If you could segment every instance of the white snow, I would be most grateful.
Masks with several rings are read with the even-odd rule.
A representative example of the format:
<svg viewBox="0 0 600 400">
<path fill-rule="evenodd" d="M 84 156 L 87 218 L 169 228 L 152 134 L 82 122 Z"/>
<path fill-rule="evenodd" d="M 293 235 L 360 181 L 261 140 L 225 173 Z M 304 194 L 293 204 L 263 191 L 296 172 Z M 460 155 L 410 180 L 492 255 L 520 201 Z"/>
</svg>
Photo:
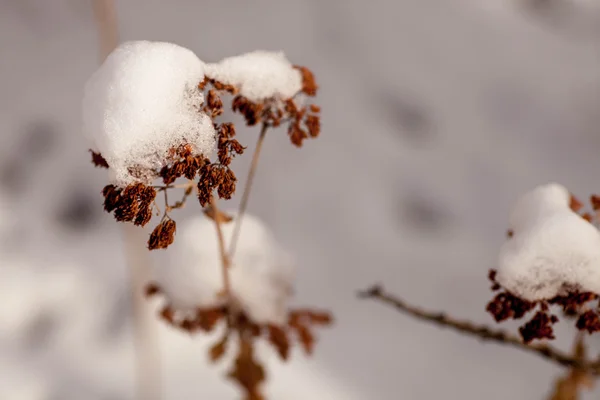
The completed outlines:
<svg viewBox="0 0 600 400">
<path fill-rule="evenodd" d="M 206 76 L 226 84 L 230 84 L 239 88 L 240 94 L 254 102 L 259 102 L 268 98 L 273 98 L 287 99 L 292 97 L 302 89 L 302 80 L 301 73 L 288 61 L 283 52 L 272 52 L 259 50 L 236 56 L 226 58 L 215 64 L 206 64 Z"/>
<path fill-rule="evenodd" d="M 600 293 L 600 233 L 595 227 L 570 209 L 570 193 L 564 186 L 554 183 L 539 186 L 522 196 L 515 204 L 510 215 L 509 224 L 513 234 L 501 248 L 498 267 L 497 281 L 513 294 L 530 301 L 548 299 L 563 293 L 566 288 L 574 286 L 584 291 Z"/>
<path fill-rule="evenodd" d="M 279 324 L 285 323 L 286 318 L 287 301 L 291 297 L 294 274 L 294 268 L 290 255 L 281 248 L 265 225 L 256 217 L 246 214 L 243 218 L 239 239 L 229 272 L 232 292 L 234 298 L 253 320 L 259 323 L 269 322 Z M 199 307 L 209 307 L 221 305 L 222 300 L 218 295 L 223 289 L 221 262 L 215 223 L 204 215 L 185 221 L 178 230 L 178 238 L 168 250 L 172 256 L 169 265 L 158 266 L 156 270 L 157 282 L 168 298 L 174 308 L 181 311 L 189 311 Z M 224 240 L 228 248 L 236 219 L 222 225 Z"/>
<path fill-rule="evenodd" d="M 84 132 L 93 139 L 94 146 L 103 156 L 114 171 L 113 180 L 117 185 L 124 186 L 137 180 L 128 169 L 136 166 L 146 170 L 160 168 L 164 163 L 164 158 L 168 149 L 186 142 L 194 145 L 196 154 L 209 155 L 215 148 L 215 133 L 212 120 L 198 109 L 204 98 L 197 86 L 204 78 L 205 64 L 190 50 L 171 43 L 143 41 L 130 41 L 122 44 L 111 53 L 105 61 L 86 83 L 83 104 L 83 114 Z M 141 180 L 150 181 L 152 177 L 148 176 Z"/>
<path fill-rule="evenodd" d="M 61 329 L 45 339 L 57 346 L 89 348 L 90 344 L 101 329 L 104 322 L 108 317 L 108 302 L 105 290 L 82 268 L 68 263 L 44 265 L 43 267 L 37 267 L 24 258 L 8 257 L 4 256 L 0 272 L 0 290 L 3 304 L 0 308 L 0 340 L 11 340 L 14 347 L 19 346 L 35 326 L 36 322 L 46 318 Z M 94 304 L 94 310 L 89 309 L 89 304 Z"/>
</svg>

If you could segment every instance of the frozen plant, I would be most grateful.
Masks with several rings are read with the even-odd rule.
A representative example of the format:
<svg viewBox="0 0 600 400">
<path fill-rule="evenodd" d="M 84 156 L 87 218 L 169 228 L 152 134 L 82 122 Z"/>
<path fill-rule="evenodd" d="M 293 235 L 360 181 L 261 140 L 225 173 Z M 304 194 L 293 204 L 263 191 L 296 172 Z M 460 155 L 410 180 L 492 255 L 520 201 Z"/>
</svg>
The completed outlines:
<svg viewBox="0 0 600 400">
<path fill-rule="evenodd" d="M 496 268 L 489 271 L 488 277 L 492 284 L 491 290 L 498 293 L 487 305 L 487 310 L 497 322 L 513 319 L 518 320 L 531 313 L 532 317 L 519 328 L 519 336 L 456 319 L 443 313 L 424 310 L 385 292 L 381 286 L 375 286 L 361 293 L 360 297 L 380 300 L 415 317 L 441 325 L 450 327 L 467 334 L 513 346 L 529 351 L 570 368 L 569 372 L 557 381 L 552 394 L 552 400 L 578 399 L 579 387 L 588 385 L 600 372 L 600 356 L 595 360 L 588 359 L 584 338 L 586 332 L 590 334 L 600 331 L 600 232 L 597 227 L 600 222 L 600 197 L 595 195 L 590 198 L 592 212 L 584 212 L 584 205 L 563 186 L 556 183 L 548 183 L 537 187 L 526 193 L 516 201 L 509 215 L 507 238 L 500 250 Z M 563 352 L 544 343 L 535 345 L 534 340 L 555 340 L 553 327 L 559 320 L 558 314 L 562 314 L 562 318 L 573 319 L 578 333 L 572 354 Z"/>
<path fill-rule="evenodd" d="M 221 339 L 209 350 L 209 356 L 214 362 L 225 354 L 227 344 L 237 339 L 238 359 L 248 357 L 255 371 L 260 371 L 250 382 L 246 381 L 238 364 L 229 374 L 251 393 L 255 393 L 266 376 L 261 366 L 253 360 L 252 345 L 257 337 L 265 336 L 283 360 L 288 359 L 292 335 L 297 338 L 307 354 L 312 354 L 314 342 L 313 325 L 329 324 L 331 319 L 328 313 L 309 309 L 298 309 L 288 310 L 288 303 L 293 294 L 294 265 L 290 256 L 277 242 L 265 225 L 256 217 L 245 214 L 235 255 L 231 259 L 229 274 L 223 274 L 218 234 L 210 217 L 199 216 L 187 221 L 180 231 L 180 239 L 169 249 L 174 252 L 171 264 L 156 267 L 155 282 L 147 288 L 150 295 L 162 294 L 165 302 L 161 315 L 166 322 L 192 333 L 196 331 L 211 332 L 222 319 L 227 325 Z M 233 216 L 222 222 L 222 233 L 225 238 L 231 237 L 238 215 Z M 224 288 L 228 288 L 229 297 L 224 296 Z"/>
<path fill-rule="evenodd" d="M 161 218 L 148 239 L 149 250 L 165 249 L 174 243 L 177 226 L 171 212 L 185 205 L 190 195 L 195 193 L 204 215 L 190 220 L 172 249 L 174 265 L 159 268 L 158 281 L 148 286 L 147 295 L 162 294 L 167 302 L 161 314 L 165 321 L 188 332 L 210 331 L 221 321 L 225 326 L 225 336 L 209 350 L 213 360 L 221 358 L 231 337 L 237 336 L 239 351 L 229 376 L 242 386 L 248 399 L 263 399 L 260 387 L 266 376 L 264 369 L 254 355 L 254 342 L 264 335 L 284 360 L 288 358 L 291 332 L 296 334 L 307 353 L 311 353 L 314 345 L 313 325 L 327 325 L 332 321 L 329 313 L 309 309 L 289 310 L 286 304 L 292 292 L 293 269 L 289 257 L 276 243 L 270 232 L 255 217 L 244 216 L 263 141 L 269 129 L 285 126 L 292 143 L 299 148 L 307 138 L 316 138 L 320 132 L 320 107 L 307 103 L 308 98 L 316 96 L 317 88 L 312 72 L 304 67 L 292 65 L 282 52 L 256 51 L 209 64 L 202 61 L 190 50 L 170 43 L 135 41 L 118 46 L 86 83 L 83 105 L 84 130 L 93 143 L 92 162 L 99 167 L 108 168 L 111 181 L 103 190 L 104 208 L 119 221 L 145 227 L 156 213 Z M 216 199 L 230 199 L 236 190 L 237 177 L 231 168 L 232 158 L 244 153 L 245 147 L 237 140 L 236 127 L 231 121 L 221 121 L 227 98 L 232 111 L 243 116 L 247 126 L 261 125 L 260 132 L 239 211 L 231 216 L 219 210 Z M 177 190 L 184 192 L 179 200 L 172 203 L 168 195 Z M 161 205 L 157 198 L 159 192 L 165 197 Z M 185 177 L 186 183 L 175 183 Z"/>
<path fill-rule="evenodd" d="M 228 275 L 231 299 L 250 319 L 258 323 L 273 324 L 285 324 L 287 315 L 287 303 L 293 292 L 294 266 L 288 253 L 279 246 L 272 234 L 257 217 L 245 213 L 235 255 L 231 259 L 231 269 Z M 200 215 L 186 221 L 180 230 L 178 242 L 174 244 L 171 265 L 158 267 L 156 273 L 156 283 L 161 289 L 173 310 L 183 314 L 194 313 L 197 308 L 218 308 L 226 305 L 222 293 L 225 284 L 221 266 L 218 238 L 213 219 Z M 228 248 L 232 236 L 236 217 L 222 223 L 224 242 Z"/>
<path fill-rule="evenodd" d="M 316 95 L 317 87 L 312 73 L 306 68 L 291 65 L 281 53 L 255 52 L 207 65 L 189 50 L 173 44 L 159 42 L 137 41 L 124 43 L 115 49 L 87 82 L 83 103 L 84 130 L 93 140 L 92 160 L 96 166 L 108 168 L 114 181 L 103 189 L 105 211 L 114 213 L 116 220 L 143 226 L 151 221 L 153 210 L 158 208 L 155 200 L 158 191 L 164 192 L 165 202 L 161 223 L 155 228 L 148 242 L 150 249 L 166 248 L 173 242 L 176 225 L 170 216 L 171 210 L 182 207 L 195 186 L 200 205 L 204 207 L 212 203 L 214 190 L 221 199 L 230 199 L 235 191 L 237 178 L 230 166 L 233 157 L 246 149 L 236 139 L 236 128 L 233 123 L 217 121 L 224 109 L 223 96 L 232 95 L 231 110 L 243 115 L 249 127 L 261 123 L 261 142 L 268 128 L 286 125 L 291 141 L 299 148 L 307 137 L 318 137 L 320 130 L 319 107 L 313 104 L 303 107 L 303 97 Z M 183 187 L 183 199 L 174 203 L 168 203 L 167 190 Z M 180 177 L 186 177 L 189 182 L 180 186 L 173 183 Z M 211 161 L 210 157 L 216 145 L 217 157 Z M 222 77 L 228 81 L 223 82 L 213 77 Z M 267 90 L 258 90 L 264 84 Z M 160 178 L 162 185 L 154 184 Z"/>
<path fill-rule="evenodd" d="M 204 98 L 203 93 L 197 90 L 197 85 L 204 77 L 204 64 L 191 50 L 169 43 L 136 41 L 127 42 L 115 49 L 86 83 L 83 104 L 84 131 L 92 138 L 94 145 L 109 166 L 116 185 L 122 187 L 139 182 L 149 185 L 158 175 L 154 173 L 168 163 L 171 156 L 168 150 L 185 145 L 190 146 L 190 156 L 210 156 L 216 147 L 215 132 L 211 118 L 199 110 Z"/>
</svg>

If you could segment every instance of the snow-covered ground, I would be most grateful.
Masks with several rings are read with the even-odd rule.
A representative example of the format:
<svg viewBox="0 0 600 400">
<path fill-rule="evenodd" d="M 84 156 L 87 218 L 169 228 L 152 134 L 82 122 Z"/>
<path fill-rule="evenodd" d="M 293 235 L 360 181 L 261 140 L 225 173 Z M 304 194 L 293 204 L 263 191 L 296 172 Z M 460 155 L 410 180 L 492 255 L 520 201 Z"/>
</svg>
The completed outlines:
<svg viewBox="0 0 600 400">
<path fill-rule="evenodd" d="M 298 149 L 290 145 L 284 130 L 269 134 L 249 209 L 266 221 L 297 262 L 296 303 L 333 309 L 337 325 L 321 332 L 315 357 L 305 361 L 300 354 L 288 365 L 274 368 L 271 390 L 273 399 L 398 399 L 542 399 L 560 370 L 529 355 L 479 342 L 408 319 L 384 307 L 355 299 L 355 291 L 378 281 L 411 301 L 480 322 L 493 323 L 483 309 L 491 296 L 486 277 L 505 235 L 509 208 L 519 194 L 541 183 L 560 181 L 581 197 L 598 190 L 600 134 L 600 10 L 589 1 L 568 0 L 568 18 L 552 10 L 522 11 L 517 0 L 490 0 L 485 7 L 475 0 L 327 1 L 234 2 L 131 0 L 117 3 L 122 40 L 154 40 L 178 43 L 210 62 L 257 49 L 284 50 L 289 59 L 313 69 L 321 86 L 318 101 L 323 109 L 321 137 Z M 92 167 L 83 137 L 80 109 L 84 83 L 98 65 L 97 42 L 90 2 L 67 0 L 0 1 L 0 192 L 0 277 L 1 317 L 13 321 L 7 327 L 23 334 L 1 332 L 0 399 L 129 399 L 133 374 L 127 312 L 127 276 L 122 255 L 121 229 L 100 207 L 106 172 Z M 206 338 L 189 338 L 156 322 L 160 337 L 168 399 L 234 399 L 237 392 L 222 379 L 222 371 L 205 363 Z M 257 130 L 241 130 L 238 140 L 253 147 Z M 250 159 L 244 156 L 233 165 L 242 177 Z M 568 330 L 559 332 L 559 342 L 569 347 Z M 18 321 L 19 310 L 30 320 Z M 178 217 L 195 211 L 189 206 Z"/>
</svg>

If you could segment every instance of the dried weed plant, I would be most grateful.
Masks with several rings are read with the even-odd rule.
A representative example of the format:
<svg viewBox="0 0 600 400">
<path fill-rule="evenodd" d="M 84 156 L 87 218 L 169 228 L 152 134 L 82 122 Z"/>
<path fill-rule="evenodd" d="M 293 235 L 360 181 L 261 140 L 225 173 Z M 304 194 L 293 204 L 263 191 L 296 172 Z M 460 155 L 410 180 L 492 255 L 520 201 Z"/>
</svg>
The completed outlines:
<svg viewBox="0 0 600 400">
<path fill-rule="evenodd" d="M 188 333 L 211 332 L 220 322 L 226 326 L 223 336 L 207 351 L 212 361 L 220 360 L 231 343 L 237 341 L 239 351 L 227 376 L 242 388 L 247 400 L 265 399 L 261 388 L 266 379 L 266 370 L 257 358 L 254 344 L 261 338 L 271 344 L 282 360 L 288 360 L 293 342 L 297 342 L 308 355 L 313 353 L 315 342 L 314 328 L 332 324 L 332 317 L 329 312 L 315 309 L 290 309 L 285 325 L 259 324 L 249 318 L 232 296 L 228 274 L 234 254 L 243 214 L 246 210 L 263 143 L 270 128 L 285 127 L 291 143 L 300 148 L 306 139 L 318 137 L 320 132 L 320 107 L 314 104 L 304 105 L 306 99 L 316 96 L 318 88 L 313 74 L 307 67 L 294 66 L 302 75 L 302 90 L 289 99 L 270 98 L 260 102 L 253 102 L 239 94 L 239 88 L 206 77 L 196 88 L 204 94 L 204 103 L 198 105 L 198 111 L 208 114 L 213 121 L 217 137 L 217 156 L 213 161 L 203 155 L 193 156 L 192 145 L 186 144 L 170 149 L 165 158 L 168 162 L 161 169 L 153 170 L 131 168 L 130 172 L 142 181 L 161 180 L 163 184 L 149 185 L 139 182 L 120 188 L 109 184 L 102 190 L 105 211 L 112 214 L 116 220 L 142 227 L 150 223 L 154 215 L 160 216 L 160 221 L 153 229 L 147 242 L 148 250 L 166 249 L 175 241 L 177 226 L 173 213 L 186 205 L 194 194 L 205 215 L 214 221 L 220 248 L 224 286 L 221 294 L 227 301 L 224 307 L 195 310 L 195 315 L 180 315 L 167 303 L 160 312 L 160 318 L 167 323 Z M 225 108 L 226 100 L 232 111 L 242 115 L 248 127 L 260 125 L 260 131 L 234 227 L 234 231 L 229 249 L 225 248 L 221 224 L 233 218 L 220 210 L 217 204 L 217 199 L 230 200 L 236 190 L 238 178 L 230 166 L 234 157 L 244 154 L 246 147 L 239 143 L 235 123 L 220 120 Z M 92 163 L 97 167 L 110 168 L 101 154 L 90 150 Z M 159 285 L 152 283 L 146 287 L 146 296 L 156 296 L 162 293 Z M 176 201 L 169 199 L 177 190 L 179 194 Z M 185 183 L 176 183 L 183 178 Z"/>
<path fill-rule="evenodd" d="M 511 319 L 516 320 L 526 319 L 516 334 L 452 317 L 444 312 L 426 310 L 408 303 L 398 297 L 386 292 L 382 286 L 376 285 L 358 293 L 359 298 L 375 300 L 393 307 L 399 311 L 415 318 L 433 323 L 441 327 L 446 327 L 482 340 L 494 342 L 523 350 L 567 368 L 567 372 L 556 380 L 548 399 L 553 400 L 576 400 L 580 398 L 582 389 L 592 389 L 595 381 L 600 375 L 600 355 L 590 359 L 585 343 L 585 336 L 600 331 L 600 294 L 582 291 L 576 287 L 564 287 L 560 295 L 548 300 L 533 302 L 519 298 L 503 288 L 496 280 L 496 271 L 492 269 L 488 275 L 491 285 L 491 291 L 496 294 L 485 308 L 497 323 Z M 555 337 L 553 327 L 562 319 L 572 322 L 577 332 L 571 353 L 564 352 L 549 344 Z M 598 226 L 600 222 L 600 196 L 592 195 L 590 199 L 591 211 L 585 211 L 583 203 L 571 195 L 570 208 L 590 223 Z M 507 231 L 507 236 L 512 238 L 512 231 Z"/>
</svg>

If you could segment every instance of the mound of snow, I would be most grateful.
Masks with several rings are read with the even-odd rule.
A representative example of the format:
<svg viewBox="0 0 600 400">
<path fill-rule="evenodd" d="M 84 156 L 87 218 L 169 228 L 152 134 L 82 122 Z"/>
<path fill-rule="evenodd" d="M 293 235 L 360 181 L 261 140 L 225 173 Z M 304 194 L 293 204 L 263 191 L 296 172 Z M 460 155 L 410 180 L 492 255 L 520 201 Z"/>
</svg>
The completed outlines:
<svg viewBox="0 0 600 400">
<path fill-rule="evenodd" d="M 571 194 L 564 186 L 554 183 L 550 183 L 536 188 L 522 196 L 516 203 L 511 211 L 509 223 L 513 234 L 502 247 L 500 251 L 497 278 L 498 283 L 515 295 L 530 301 L 548 299 L 560 294 L 564 294 L 565 290 L 576 288 L 580 290 L 600 293 L 600 232 L 592 225 L 570 209 Z"/>
<path fill-rule="evenodd" d="M 232 294 L 234 298 L 255 322 L 283 324 L 286 320 L 287 303 L 292 294 L 294 271 L 290 256 L 277 243 L 269 230 L 257 217 L 244 215 L 234 257 L 229 272 Z M 218 294 L 224 289 L 220 254 L 216 229 L 214 221 L 204 216 L 200 216 L 185 222 L 178 230 L 178 239 L 168 250 L 172 255 L 170 265 L 159 266 L 156 271 L 156 280 L 174 308 L 181 311 L 189 311 L 201 307 L 212 307 L 221 305 L 223 300 Z M 231 221 L 222 225 L 225 243 L 228 248 L 237 216 Z"/>
<path fill-rule="evenodd" d="M 226 84 L 234 85 L 240 90 L 240 94 L 254 102 L 259 102 L 269 98 L 287 99 L 292 97 L 302 89 L 302 80 L 301 73 L 288 61 L 283 52 L 255 51 L 241 55 L 226 58 L 215 64 L 206 64 L 206 76 Z"/>
<path fill-rule="evenodd" d="M 192 144 L 196 154 L 210 155 L 214 149 L 216 141 L 213 123 L 209 116 L 198 110 L 205 97 L 196 86 L 204 79 L 205 65 L 192 51 L 174 44 L 162 42 L 133 41 L 124 43 L 115 49 L 86 83 L 83 104 L 84 131 L 93 141 L 96 150 L 102 154 L 112 169 L 111 177 L 118 186 L 125 186 L 136 181 L 151 182 L 150 170 L 159 168 L 165 164 L 165 157 L 169 149 L 184 143 Z"/>
</svg>

